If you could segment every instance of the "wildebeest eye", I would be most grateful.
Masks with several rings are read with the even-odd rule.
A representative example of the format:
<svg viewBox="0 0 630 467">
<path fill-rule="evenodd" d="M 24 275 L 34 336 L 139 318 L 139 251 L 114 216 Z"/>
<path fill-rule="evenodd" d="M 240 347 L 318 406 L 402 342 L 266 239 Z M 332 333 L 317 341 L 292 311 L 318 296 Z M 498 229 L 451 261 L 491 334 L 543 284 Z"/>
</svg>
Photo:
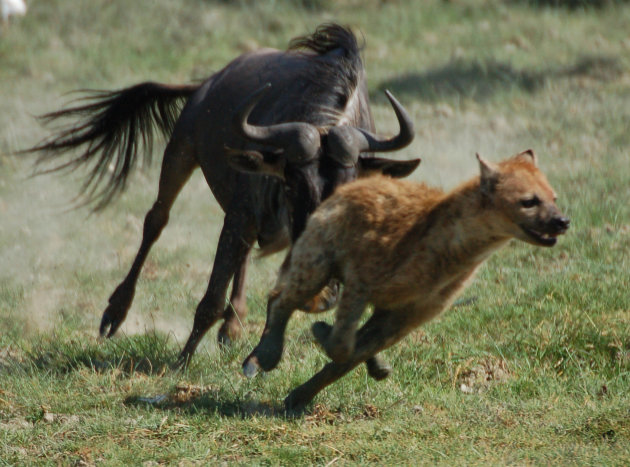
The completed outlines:
<svg viewBox="0 0 630 467">
<path fill-rule="evenodd" d="M 525 208 L 529 208 L 537 206 L 541 203 L 540 199 L 535 195 L 532 197 L 521 200 L 521 205 Z"/>
</svg>

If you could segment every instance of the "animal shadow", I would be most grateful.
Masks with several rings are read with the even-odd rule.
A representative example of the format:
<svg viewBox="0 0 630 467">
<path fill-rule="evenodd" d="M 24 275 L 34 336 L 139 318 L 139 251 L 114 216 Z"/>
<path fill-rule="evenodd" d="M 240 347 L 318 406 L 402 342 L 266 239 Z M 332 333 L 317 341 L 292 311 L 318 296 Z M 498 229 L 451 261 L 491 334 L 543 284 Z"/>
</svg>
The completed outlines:
<svg viewBox="0 0 630 467">
<path fill-rule="evenodd" d="M 219 414 L 226 417 L 247 419 L 252 417 L 283 418 L 298 416 L 302 413 L 288 413 L 281 404 L 276 404 L 249 399 L 246 394 L 244 398 L 234 398 L 234 394 L 225 388 L 216 386 L 202 386 L 185 383 L 179 383 L 168 392 L 149 396 L 143 395 L 134 395 L 125 399 L 124 404 L 136 406 L 152 407 L 158 410 L 183 412 L 193 414 L 205 413 L 210 414 Z"/>
<path fill-rule="evenodd" d="M 602 81 L 607 81 L 615 78 L 623 72 L 623 68 L 618 58 L 599 56 L 584 56 L 573 65 L 564 67 L 551 67 L 541 70 L 517 69 L 510 64 L 491 60 L 484 61 L 456 59 L 441 67 L 423 72 L 410 72 L 392 78 L 381 83 L 379 89 L 388 89 L 401 98 L 411 98 L 415 97 L 428 102 L 435 102 L 451 97 L 462 97 L 479 101 L 484 101 L 501 92 L 517 89 L 534 94 L 550 80 L 575 77 L 587 77 Z"/>
</svg>

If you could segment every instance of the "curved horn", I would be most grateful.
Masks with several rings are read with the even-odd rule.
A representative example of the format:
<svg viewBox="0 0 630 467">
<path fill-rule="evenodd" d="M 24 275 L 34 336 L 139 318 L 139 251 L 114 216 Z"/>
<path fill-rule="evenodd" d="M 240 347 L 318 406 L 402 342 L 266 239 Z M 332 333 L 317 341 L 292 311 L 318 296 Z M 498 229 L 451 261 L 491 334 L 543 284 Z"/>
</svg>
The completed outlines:
<svg viewBox="0 0 630 467">
<path fill-rule="evenodd" d="M 359 154 L 363 152 L 386 152 L 398 150 L 410 144 L 415 136 L 412 119 L 404 108 L 387 89 L 385 92 L 396 114 L 400 128 L 399 134 L 392 137 L 385 137 L 377 135 L 363 129 L 347 126 L 334 127 L 329 130 L 327 141 L 330 156 L 345 166 L 351 166 L 357 162 Z"/>
<path fill-rule="evenodd" d="M 239 134 L 250 141 L 265 145 L 269 145 L 284 150 L 285 154 L 293 160 L 304 161 L 310 160 L 316 157 L 321 144 L 319 130 L 314 126 L 304 122 L 289 122 L 263 126 L 253 125 L 248 122 L 249 115 L 271 87 L 271 83 L 267 83 L 251 94 L 237 110 L 233 118 L 233 126 Z"/>
<path fill-rule="evenodd" d="M 357 129 L 363 137 L 359 139 L 360 148 L 360 152 L 388 152 L 401 149 L 408 145 L 413 141 L 414 133 L 413 121 L 408 113 L 404 108 L 387 89 L 385 93 L 391 104 L 397 117 L 400 128 L 399 134 L 390 138 L 375 135 L 365 130 Z"/>
</svg>

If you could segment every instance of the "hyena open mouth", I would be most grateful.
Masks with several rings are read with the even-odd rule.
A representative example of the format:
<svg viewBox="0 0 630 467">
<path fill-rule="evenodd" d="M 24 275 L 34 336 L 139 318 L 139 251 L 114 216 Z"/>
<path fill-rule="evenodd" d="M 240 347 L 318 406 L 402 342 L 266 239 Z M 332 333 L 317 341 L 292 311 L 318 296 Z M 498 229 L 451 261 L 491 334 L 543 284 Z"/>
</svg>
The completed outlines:
<svg viewBox="0 0 630 467">
<path fill-rule="evenodd" d="M 533 241 L 542 246 L 546 246 L 551 247 L 555 245 L 557 241 L 557 236 L 563 234 L 565 231 L 558 231 L 550 233 L 536 231 L 536 230 L 521 226 L 522 229 Z"/>
</svg>

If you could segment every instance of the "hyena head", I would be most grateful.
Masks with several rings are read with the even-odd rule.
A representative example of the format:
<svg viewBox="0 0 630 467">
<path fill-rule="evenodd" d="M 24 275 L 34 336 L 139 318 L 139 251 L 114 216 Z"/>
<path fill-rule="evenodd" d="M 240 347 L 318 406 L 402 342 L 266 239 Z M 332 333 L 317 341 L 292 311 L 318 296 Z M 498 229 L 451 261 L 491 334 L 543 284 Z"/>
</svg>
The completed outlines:
<svg viewBox="0 0 630 467">
<path fill-rule="evenodd" d="M 490 163 L 477 154 L 481 172 L 481 181 L 480 188 L 486 201 L 495 211 L 496 228 L 503 234 L 535 245 L 551 247 L 555 245 L 557 236 L 566 232 L 570 222 L 561 212 L 556 205 L 556 195 L 545 176 L 538 168 L 535 152 L 527 150 L 497 164 Z"/>
</svg>

